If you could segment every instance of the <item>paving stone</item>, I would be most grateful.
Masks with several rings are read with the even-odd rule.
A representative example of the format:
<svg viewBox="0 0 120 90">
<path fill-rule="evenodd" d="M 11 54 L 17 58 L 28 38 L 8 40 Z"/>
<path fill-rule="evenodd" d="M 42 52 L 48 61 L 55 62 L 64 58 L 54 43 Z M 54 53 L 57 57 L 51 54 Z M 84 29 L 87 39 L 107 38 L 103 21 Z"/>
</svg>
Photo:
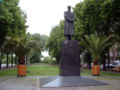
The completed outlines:
<svg viewBox="0 0 120 90">
<path fill-rule="evenodd" d="M 32 76 L 22 77 L 10 76 L 6 76 L 4 77 L 0 77 L 0 90 L 120 90 L 120 77 L 113 76 L 115 77 L 107 76 L 97 76 L 99 77 L 91 76 L 85 76 L 91 78 L 93 78 L 91 79 L 102 81 L 110 84 L 110 85 L 94 86 L 89 86 L 73 87 L 68 87 L 52 88 L 40 88 L 40 78 L 44 78 L 44 76 Z M 108 79 L 105 79 L 106 78 Z"/>
<path fill-rule="evenodd" d="M 59 76 L 57 77 L 51 77 L 45 78 L 42 80 L 40 80 L 41 84 L 40 86 L 43 87 L 73 87 L 77 86 L 75 87 L 82 86 L 93 86 L 106 85 L 110 85 L 104 82 L 99 81 L 92 79 L 91 79 L 87 77 L 73 76 Z"/>
</svg>

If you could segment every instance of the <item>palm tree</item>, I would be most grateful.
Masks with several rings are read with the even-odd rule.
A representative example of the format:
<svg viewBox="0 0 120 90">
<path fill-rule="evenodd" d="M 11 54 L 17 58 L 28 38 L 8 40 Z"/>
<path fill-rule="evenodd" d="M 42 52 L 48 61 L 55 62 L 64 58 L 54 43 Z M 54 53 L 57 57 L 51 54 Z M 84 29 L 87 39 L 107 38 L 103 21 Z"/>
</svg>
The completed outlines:
<svg viewBox="0 0 120 90">
<path fill-rule="evenodd" d="M 17 39 L 16 38 L 16 43 L 17 41 L 16 46 L 14 50 L 15 54 L 18 56 L 19 60 L 18 59 L 18 64 L 25 64 L 25 63 L 24 59 L 26 54 L 29 52 L 30 48 L 27 40 L 26 37 L 21 38 Z"/>
<path fill-rule="evenodd" d="M 30 38 L 28 35 L 25 36 L 15 40 L 18 42 L 16 44 L 15 50 L 14 51 L 19 58 L 18 62 L 19 60 L 19 64 L 25 64 L 25 63 L 24 59 L 27 54 L 32 50 L 36 50 L 41 52 L 42 48 L 40 44 L 40 40 L 39 42 L 35 40 Z"/>
<path fill-rule="evenodd" d="M 41 49 L 37 47 L 41 47 L 39 45 L 39 43 L 38 43 L 33 40 L 31 40 L 28 36 L 27 38 L 27 34 L 26 36 L 20 38 L 15 41 L 17 41 L 16 46 L 14 50 L 15 54 L 17 55 L 19 59 L 18 60 L 18 76 L 26 76 L 26 69 L 25 60 L 25 56 L 31 51 L 29 50 L 36 49 L 34 50 L 39 50 Z M 23 72 L 24 69 L 24 74 Z"/>
<path fill-rule="evenodd" d="M 94 35 L 86 35 L 88 36 L 84 36 L 84 38 L 82 38 L 79 44 L 89 51 L 90 52 L 92 57 L 94 61 L 93 62 L 94 65 L 98 65 L 98 61 L 100 58 L 100 57 L 106 48 L 111 46 L 114 44 L 111 42 L 113 37 L 115 36 L 113 35 L 108 36 L 110 37 L 103 36 L 99 37 L 101 36 L 98 37 Z"/>
</svg>

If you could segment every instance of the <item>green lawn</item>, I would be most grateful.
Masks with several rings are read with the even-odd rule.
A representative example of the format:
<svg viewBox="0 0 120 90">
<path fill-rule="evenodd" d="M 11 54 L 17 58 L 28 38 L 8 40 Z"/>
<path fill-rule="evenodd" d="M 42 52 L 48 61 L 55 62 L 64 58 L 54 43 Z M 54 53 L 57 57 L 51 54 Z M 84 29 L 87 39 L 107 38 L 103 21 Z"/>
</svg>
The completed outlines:
<svg viewBox="0 0 120 90">
<path fill-rule="evenodd" d="M 120 73 L 109 72 L 101 71 L 100 74 L 102 76 L 120 76 Z M 84 71 L 80 74 L 83 76 L 90 75 L 92 75 L 91 72 L 91 70 L 83 70 Z"/>
<path fill-rule="evenodd" d="M 15 69 L 10 69 L 8 70 L 4 70 L 0 71 L 0 76 L 7 76 L 8 75 L 9 76 L 13 76 L 17 75 L 17 70 Z"/>
<path fill-rule="evenodd" d="M 33 65 L 27 68 L 28 74 L 26 75 L 40 75 L 42 76 L 47 75 L 45 76 L 50 75 L 48 76 L 53 75 L 59 75 L 59 67 L 56 65 Z"/>
<path fill-rule="evenodd" d="M 27 76 L 34 76 L 32 75 L 41 76 L 46 76 L 59 75 L 59 67 L 55 65 L 30 65 L 32 66 L 28 66 L 27 69 Z M 16 76 L 17 74 L 17 69 L 8 69 L 10 70 L 6 70 L 0 71 L 0 76 L 8 76 L 6 75 L 11 76 Z M 120 73 L 105 72 L 101 72 L 100 75 L 103 76 L 101 75 L 108 76 L 108 75 L 111 76 L 120 76 Z M 82 70 L 81 76 L 82 74 L 82 76 L 91 75 L 91 70 Z"/>
</svg>

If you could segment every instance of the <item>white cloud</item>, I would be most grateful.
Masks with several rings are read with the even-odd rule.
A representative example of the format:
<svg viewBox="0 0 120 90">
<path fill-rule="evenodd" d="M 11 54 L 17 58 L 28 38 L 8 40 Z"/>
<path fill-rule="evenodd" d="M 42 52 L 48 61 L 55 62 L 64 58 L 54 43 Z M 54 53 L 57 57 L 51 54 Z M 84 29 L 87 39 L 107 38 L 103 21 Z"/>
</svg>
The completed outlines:
<svg viewBox="0 0 120 90">
<path fill-rule="evenodd" d="M 29 28 L 26 30 L 31 33 L 37 33 L 50 35 L 49 34 L 51 30 L 51 27 L 56 25 L 59 24 L 59 21 L 64 19 L 63 13 L 67 10 L 67 6 L 70 5 L 73 7 L 75 6 L 75 4 L 81 1 L 84 1 L 82 0 L 20 0 L 20 6 L 27 14 L 28 19 L 27 20 L 27 25 L 29 25 Z"/>
</svg>

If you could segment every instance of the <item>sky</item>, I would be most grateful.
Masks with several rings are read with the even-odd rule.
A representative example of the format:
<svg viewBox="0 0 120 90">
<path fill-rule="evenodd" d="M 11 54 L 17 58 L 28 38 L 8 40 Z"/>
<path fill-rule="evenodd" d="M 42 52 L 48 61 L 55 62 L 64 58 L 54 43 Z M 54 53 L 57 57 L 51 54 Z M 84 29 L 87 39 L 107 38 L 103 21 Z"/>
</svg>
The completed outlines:
<svg viewBox="0 0 120 90">
<path fill-rule="evenodd" d="M 19 6 L 20 6 L 23 11 L 25 11 L 25 12 L 27 15 L 27 23 L 26 23 L 29 27 L 27 28 L 27 32 L 30 32 L 32 34 L 36 33 L 48 35 L 49 37 L 50 32 L 52 27 L 59 24 L 60 20 L 63 20 L 64 18 L 64 11 L 68 10 L 67 9 L 67 6 L 70 5 L 73 7 L 75 7 L 75 5 L 81 1 L 84 1 L 82 0 L 20 0 Z M 45 51 L 41 53 L 43 54 L 42 55 L 46 57 L 46 56 L 50 56 L 47 54 L 49 53 Z"/>
<path fill-rule="evenodd" d="M 22 10 L 26 12 L 27 16 L 27 23 L 26 23 L 29 27 L 28 26 L 27 32 L 30 32 L 32 34 L 36 33 L 49 35 L 52 27 L 59 24 L 60 20 L 63 20 L 64 18 L 64 14 L 63 16 L 64 10 L 65 12 L 67 10 L 67 6 L 70 5 L 73 7 L 75 7 L 75 4 L 79 3 L 80 1 L 84 1 L 82 0 L 20 0 L 19 6 L 20 6 Z"/>
</svg>

